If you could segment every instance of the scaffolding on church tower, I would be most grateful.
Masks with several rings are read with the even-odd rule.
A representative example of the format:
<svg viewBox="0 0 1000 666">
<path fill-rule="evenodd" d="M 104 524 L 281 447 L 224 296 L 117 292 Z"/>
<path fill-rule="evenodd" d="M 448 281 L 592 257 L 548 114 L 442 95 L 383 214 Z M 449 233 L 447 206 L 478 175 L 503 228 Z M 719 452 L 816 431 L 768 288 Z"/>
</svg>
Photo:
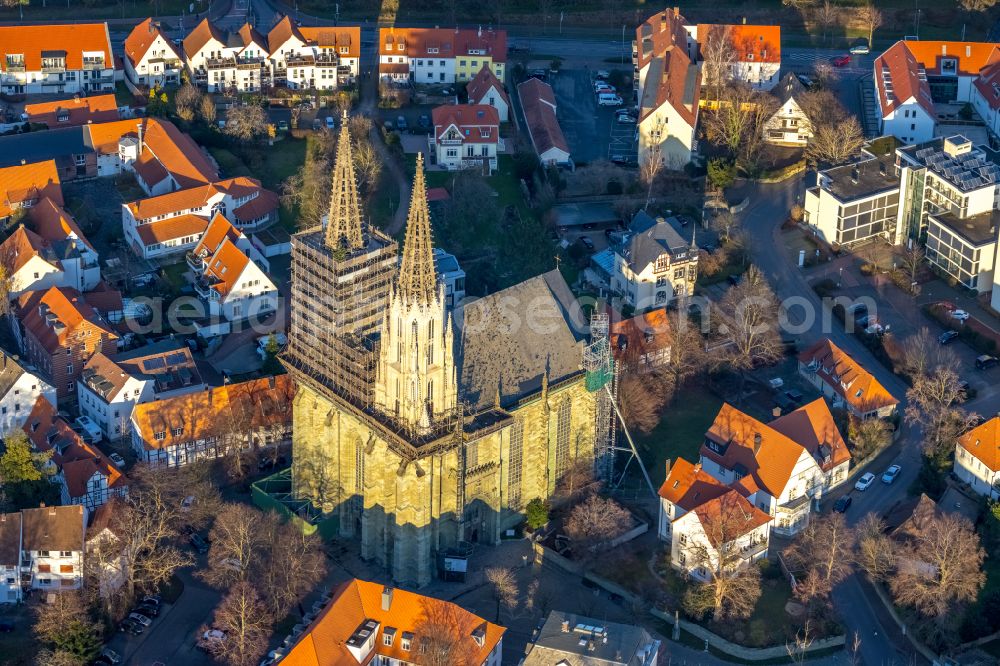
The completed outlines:
<svg viewBox="0 0 1000 666">
<path fill-rule="evenodd" d="M 585 382 L 587 390 L 592 393 L 596 393 L 595 418 L 595 470 L 599 478 L 609 483 L 613 480 L 614 466 L 614 428 L 615 424 L 612 412 L 613 389 L 617 386 L 614 377 L 614 361 L 611 355 L 609 335 L 609 318 L 606 313 L 595 313 L 591 315 L 590 325 L 591 343 L 585 347 L 583 363 L 586 374 Z"/>
</svg>

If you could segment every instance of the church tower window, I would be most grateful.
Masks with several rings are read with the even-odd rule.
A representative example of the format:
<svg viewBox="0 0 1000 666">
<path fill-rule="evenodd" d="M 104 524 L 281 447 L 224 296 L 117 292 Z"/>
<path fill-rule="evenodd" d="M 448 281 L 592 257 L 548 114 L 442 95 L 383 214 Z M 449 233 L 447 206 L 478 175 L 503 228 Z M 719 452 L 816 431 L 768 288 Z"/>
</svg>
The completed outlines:
<svg viewBox="0 0 1000 666">
<path fill-rule="evenodd" d="M 563 399 L 559 407 L 557 418 L 556 461 L 556 471 L 558 475 L 562 474 L 568 469 L 569 465 L 570 451 L 569 452 L 570 436 L 571 408 L 572 404 L 568 397 Z"/>
<path fill-rule="evenodd" d="M 521 505 L 521 490 L 523 447 L 523 437 L 524 425 L 522 419 L 517 418 L 511 429 L 509 466 L 508 471 L 508 497 L 507 504 L 512 509 L 519 509 Z"/>
</svg>

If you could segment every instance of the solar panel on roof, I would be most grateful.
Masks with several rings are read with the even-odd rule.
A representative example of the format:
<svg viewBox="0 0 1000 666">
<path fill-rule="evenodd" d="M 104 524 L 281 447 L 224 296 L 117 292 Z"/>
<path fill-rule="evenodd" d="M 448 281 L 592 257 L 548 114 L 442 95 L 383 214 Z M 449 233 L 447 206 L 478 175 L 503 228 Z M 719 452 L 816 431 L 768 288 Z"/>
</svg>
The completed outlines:
<svg viewBox="0 0 1000 666">
<path fill-rule="evenodd" d="M 149 371 L 161 369 L 165 368 L 165 363 L 163 357 L 155 357 L 157 358 L 148 359 L 144 360 L 142 364 L 144 370 Z"/>
<path fill-rule="evenodd" d="M 170 353 L 166 358 L 166 362 L 171 365 L 183 363 L 186 361 L 186 356 L 183 352 Z"/>
</svg>

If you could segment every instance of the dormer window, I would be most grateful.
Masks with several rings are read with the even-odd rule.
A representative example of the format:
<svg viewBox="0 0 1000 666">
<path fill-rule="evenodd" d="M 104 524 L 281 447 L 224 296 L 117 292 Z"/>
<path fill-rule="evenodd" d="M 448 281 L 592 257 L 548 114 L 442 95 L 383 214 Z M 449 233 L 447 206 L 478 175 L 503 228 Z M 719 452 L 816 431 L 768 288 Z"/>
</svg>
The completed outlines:
<svg viewBox="0 0 1000 666">
<path fill-rule="evenodd" d="M 412 642 L 414 635 L 409 632 L 404 632 L 401 637 L 401 648 L 405 651 L 410 651 Z"/>
<path fill-rule="evenodd" d="M 398 629 L 391 627 L 386 627 L 383 632 L 383 645 L 391 647 L 393 644 L 395 635 Z"/>
<path fill-rule="evenodd" d="M 154 433 L 154 439 L 158 441 L 160 441 L 164 440 L 166 436 L 166 432 L 164 431 L 158 431 Z"/>
</svg>

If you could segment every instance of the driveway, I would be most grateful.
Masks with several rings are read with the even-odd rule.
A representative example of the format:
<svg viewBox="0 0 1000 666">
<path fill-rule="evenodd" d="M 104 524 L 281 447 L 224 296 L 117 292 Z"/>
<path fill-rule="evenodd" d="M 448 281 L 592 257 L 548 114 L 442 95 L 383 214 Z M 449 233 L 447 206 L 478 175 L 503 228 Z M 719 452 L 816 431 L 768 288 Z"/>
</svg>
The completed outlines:
<svg viewBox="0 0 1000 666">
<path fill-rule="evenodd" d="M 634 140 L 635 125 L 618 125 L 615 121 L 615 112 L 618 107 L 597 106 L 591 70 L 563 70 L 549 78 L 548 82 L 553 88 L 557 101 L 557 114 L 559 123 L 570 149 L 573 160 L 578 164 L 603 159 L 609 159 L 612 155 L 630 156 L 634 162 L 636 147 Z M 629 102 L 631 93 L 622 96 Z"/>
</svg>

